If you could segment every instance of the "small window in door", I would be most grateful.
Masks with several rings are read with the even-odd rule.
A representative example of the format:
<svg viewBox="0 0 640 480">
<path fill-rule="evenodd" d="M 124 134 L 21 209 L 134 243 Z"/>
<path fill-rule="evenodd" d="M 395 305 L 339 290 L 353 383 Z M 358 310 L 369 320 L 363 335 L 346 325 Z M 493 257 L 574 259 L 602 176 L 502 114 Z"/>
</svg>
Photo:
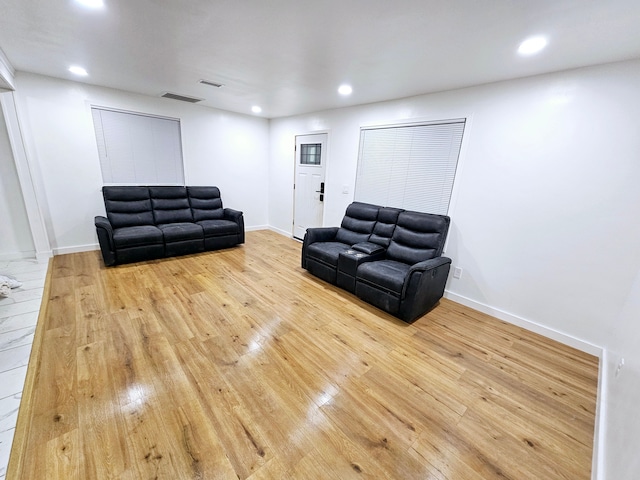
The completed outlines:
<svg viewBox="0 0 640 480">
<path fill-rule="evenodd" d="M 300 161 L 300 165 L 321 165 L 321 144 L 301 144 Z"/>
</svg>

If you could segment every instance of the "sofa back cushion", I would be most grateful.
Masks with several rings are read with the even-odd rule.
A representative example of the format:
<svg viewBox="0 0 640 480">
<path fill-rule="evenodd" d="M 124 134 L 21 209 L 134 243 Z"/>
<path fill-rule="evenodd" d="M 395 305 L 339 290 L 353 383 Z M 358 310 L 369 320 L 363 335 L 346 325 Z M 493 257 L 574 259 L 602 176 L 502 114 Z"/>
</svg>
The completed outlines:
<svg viewBox="0 0 640 480">
<path fill-rule="evenodd" d="M 220 194 L 220 190 L 216 187 L 202 186 L 197 186 L 193 187 L 189 186 L 187 190 L 189 200 L 193 215 L 195 221 L 223 219 L 224 215 L 223 206 Z"/>
<path fill-rule="evenodd" d="M 408 211 L 399 213 L 397 225 L 393 233 L 390 244 L 387 250 L 387 258 L 409 264 L 413 264 L 440 256 L 443 250 L 450 223 L 450 218 L 446 216 Z"/>
<path fill-rule="evenodd" d="M 154 221 L 148 187 L 140 186 L 104 186 L 102 190 L 104 199 L 107 216 L 114 229 L 133 226 L 154 225 Z"/>
<path fill-rule="evenodd" d="M 404 210 L 390 207 L 382 207 L 379 211 L 376 224 L 375 224 L 373 232 L 369 240 L 369 242 L 375 243 L 384 247 L 387 248 L 390 244 L 393 233 L 395 230 L 399 215 Z"/>
<path fill-rule="evenodd" d="M 152 209 L 156 225 L 175 223 L 193 222 L 193 219 L 187 194 L 186 187 L 180 186 L 155 186 L 149 188 Z"/>
<path fill-rule="evenodd" d="M 347 207 L 346 212 L 341 225 L 336 235 L 336 241 L 350 245 L 367 241 L 373 231 L 377 218 L 380 207 L 379 206 L 358 202 L 353 202 Z"/>
</svg>

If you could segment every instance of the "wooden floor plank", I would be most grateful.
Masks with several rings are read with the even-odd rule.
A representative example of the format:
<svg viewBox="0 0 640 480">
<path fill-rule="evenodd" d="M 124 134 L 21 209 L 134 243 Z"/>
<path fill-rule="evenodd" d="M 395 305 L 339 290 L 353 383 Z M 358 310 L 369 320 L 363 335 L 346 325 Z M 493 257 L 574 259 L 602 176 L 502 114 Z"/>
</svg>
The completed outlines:
<svg viewBox="0 0 640 480">
<path fill-rule="evenodd" d="M 410 326 L 306 272 L 300 266 L 300 243 L 269 231 L 247 232 L 247 244 L 236 248 L 107 268 L 96 251 L 54 257 L 51 263 L 7 478 L 14 480 L 87 478 L 158 479 L 207 478 L 238 479 L 413 478 L 443 480 L 502 478 L 590 479 L 598 372 L 597 358 L 445 299 L 433 310 Z"/>
</svg>

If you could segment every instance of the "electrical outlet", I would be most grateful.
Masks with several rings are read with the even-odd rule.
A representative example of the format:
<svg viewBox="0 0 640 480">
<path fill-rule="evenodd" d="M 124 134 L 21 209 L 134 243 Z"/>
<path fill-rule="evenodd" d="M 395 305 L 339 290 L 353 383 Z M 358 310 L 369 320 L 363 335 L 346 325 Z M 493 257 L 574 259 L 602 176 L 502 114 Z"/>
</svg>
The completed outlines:
<svg viewBox="0 0 640 480">
<path fill-rule="evenodd" d="M 349 185 L 346 185 L 346 184 L 342 186 L 342 193 L 344 194 L 348 194 L 349 192 Z"/>
<path fill-rule="evenodd" d="M 621 358 L 616 368 L 615 374 L 615 378 L 618 378 L 625 364 L 625 362 L 624 358 Z"/>
<path fill-rule="evenodd" d="M 454 278 L 459 279 L 461 278 L 463 271 L 463 269 L 459 267 L 455 267 L 454 269 L 453 276 Z"/>
</svg>

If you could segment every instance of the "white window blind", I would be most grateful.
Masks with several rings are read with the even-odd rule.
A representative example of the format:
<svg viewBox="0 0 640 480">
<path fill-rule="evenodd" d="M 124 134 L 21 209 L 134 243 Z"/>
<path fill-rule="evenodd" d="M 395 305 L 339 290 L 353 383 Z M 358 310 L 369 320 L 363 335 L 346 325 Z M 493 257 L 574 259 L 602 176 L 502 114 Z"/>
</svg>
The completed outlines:
<svg viewBox="0 0 640 480">
<path fill-rule="evenodd" d="M 184 176 L 181 143 L 180 124 L 179 120 L 100 108 L 92 107 L 92 112 L 104 184 L 170 184 L 184 185 Z"/>
<path fill-rule="evenodd" d="M 415 125 L 365 128 L 361 130 L 360 148 L 355 191 L 355 200 L 364 202 L 416 211 L 447 215 L 465 124 L 463 119 L 443 122 Z"/>
</svg>

